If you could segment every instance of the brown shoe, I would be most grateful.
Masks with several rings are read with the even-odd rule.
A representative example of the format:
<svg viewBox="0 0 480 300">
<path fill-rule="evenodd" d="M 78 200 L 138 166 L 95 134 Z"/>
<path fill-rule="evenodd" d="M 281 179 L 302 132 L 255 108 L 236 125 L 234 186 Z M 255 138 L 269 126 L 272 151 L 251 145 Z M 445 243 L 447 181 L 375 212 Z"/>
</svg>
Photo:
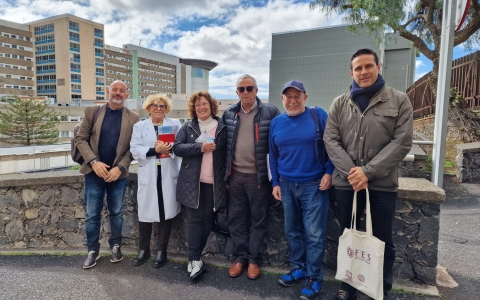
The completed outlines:
<svg viewBox="0 0 480 300">
<path fill-rule="evenodd" d="M 241 275 L 243 271 L 244 266 L 243 264 L 239 262 L 235 262 L 230 268 L 228 273 L 230 278 L 235 278 Z"/>
<path fill-rule="evenodd" d="M 250 279 L 255 280 L 259 278 L 260 274 L 260 270 L 258 265 L 253 263 L 249 263 L 247 274 L 247 277 Z"/>
</svg>

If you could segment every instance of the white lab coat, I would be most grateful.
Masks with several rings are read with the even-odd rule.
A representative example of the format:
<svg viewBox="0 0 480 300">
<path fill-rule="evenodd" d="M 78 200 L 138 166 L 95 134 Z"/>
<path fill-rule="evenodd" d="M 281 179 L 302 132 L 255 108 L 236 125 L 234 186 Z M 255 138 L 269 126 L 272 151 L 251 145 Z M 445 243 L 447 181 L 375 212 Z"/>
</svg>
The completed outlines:
<svg viewBox="0 0 480 300">
<path fill-rule="evenodd" d="M 138 188 L 137 197 L 139 221 L 144 222 L 160 222 L 157 192 L 157 162 L 158 156 L 152 156 L 146 157 L 148 150 L 153 147 L 158 138 L 155 132 L 153 123 L 151 118 L 146 120 L 137 122 L 133 128 L 133 132 L 130 144 L 130 151 L 134 159 L 138 161 Z M 171 157 L 161 159 L 162 188 L 165 216 L 166 220 L 174 218 L 181 210 L 181 206 L 176 200 L 176 187 L 180 166 L 180 159 L 171 152 Z M 163 126 L 177 126 L 175 134 L 180 130 L 181 124 L 178 120 L 165 117 L 163 122 Z"/>
</svg>

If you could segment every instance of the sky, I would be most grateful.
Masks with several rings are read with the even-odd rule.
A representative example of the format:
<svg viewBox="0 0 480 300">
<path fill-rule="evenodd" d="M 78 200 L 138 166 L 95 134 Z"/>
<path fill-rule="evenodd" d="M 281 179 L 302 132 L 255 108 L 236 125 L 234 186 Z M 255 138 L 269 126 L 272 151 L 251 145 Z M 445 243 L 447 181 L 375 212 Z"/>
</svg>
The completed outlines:
<svg viewBox="0 0 480 300">
<path fill-rule="evenodd" d="M 259 88 L 259 97 L 268 99 L 269 64 L 271 53 L 272 33 L 293 31 L 332 26 L 341 24 L 341 18 L 335 14 L 327 18 L 318 12 L 309 9 L 309 0 L 137 0 L 76 0 L 66 1 L 44 0 L 0 0 L 0 19 L 21 23 L 25 23 L 48 17 L 66 13 L 104 24 L 106 44 L 120 47 L 124 44 L 131 43 L 185 58 L 207 59 L 220 64 L 210 72 L 210 93 L 218 99 L 236 99 L 235 86 L 237 78 L 242 74 L 248 73 L 256 78 Z M 419 56 L 416 62 L 416 80 L 430 71 L 433 65 L 424 57 Z M 454 59 L 467 54 L 462 48 L 456 47 L 454 51 Z"/>
</svg>

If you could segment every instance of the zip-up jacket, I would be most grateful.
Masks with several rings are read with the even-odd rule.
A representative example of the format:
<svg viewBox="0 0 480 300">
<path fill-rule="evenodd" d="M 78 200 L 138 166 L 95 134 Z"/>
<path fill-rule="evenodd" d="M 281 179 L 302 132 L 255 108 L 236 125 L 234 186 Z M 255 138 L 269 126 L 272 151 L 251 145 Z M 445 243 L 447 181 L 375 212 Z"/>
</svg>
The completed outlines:
<svg viewBox="0 0 480 300">
<path fill-rule="evenodd" d="M 371 100 L 366 110 L 362 113 L 355 102 L 350 97 L 350 89 L 343 95 L 336 98 L 331 106 L 324 136 L 324 141 L 330 159 L 335 167 L 331 184 L 340 189 L 353 189 L 347 179 L 350 169 L 356 166 L 360 166 L 368 179 L 368 189 L 395 192 L 398 187 L 398 166 L 411 149 L 413 137 L 413 110 L 409 99 L 407 95 L 390 87 L 384 86 Z"/>
<path fill-rule="evenodd" d="M 280 114 L 279 109 L 273 105 L 266 103 L 262 103 L 258 96 L 256 99 L 257 102 L 258 110 L 254 118 L 254 131 L 255 151 L 255 156 L 257 172 L 257 180 L 258 184 L 270 180 L 268 179 L 267 162 L 267 155 L 269 151 L 269 139 L 270 123 L 273 118 Z M 232 170 L 232 164 L 234 151 L 236 142 L 242 142 L 237 140 L 237 136 L 240 119 L 239 116 L 241 105 L 240 100 L 237 104 L 232 105 L 225 110 L 222 118 L 227 128 L 227 150 L 225 180 L 227 180 Z"/>
<path fill-rule="evenodd" d="M 199 207 L 200 195 L 200 176 L 203 153 L 201 150 L 203 144 L 194 142 L 201 134 L 197 117 L 191 121 L 185 123 L 177 134 L 172 150 L 175 155 L 182 157 L 182 161 L 176 188 L 176 199 L 179 203 L 188 207 L 197 209 Z M 215 140 L 216 148 L 213 152 L 214 194 L 214 211 L 227 207 L 226 184 L 223 175 L 225 171 L 226 129 L 222 119 L 214 117 L 219 122 L 215 133 Z"/>
</svg>

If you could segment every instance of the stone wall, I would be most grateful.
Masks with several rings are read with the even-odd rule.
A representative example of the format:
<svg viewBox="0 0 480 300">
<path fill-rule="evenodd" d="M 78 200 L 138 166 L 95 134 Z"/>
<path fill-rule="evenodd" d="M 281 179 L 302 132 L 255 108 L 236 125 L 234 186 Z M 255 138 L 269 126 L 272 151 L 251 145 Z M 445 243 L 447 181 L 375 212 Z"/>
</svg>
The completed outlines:
<svg viewBox="0 0 480 300">
<path fill-rule="evenodd" d="M 63 250 L 68 249 L 85 250 L 85 218 L 83 194 L 83 177 L 75 171 L 0 176 L 0 250 L 51 249 Z M 440 204 L 445 198 L 445 192 L 424 179 L 399 178 L 401 183 L 395 221 L 395 244 L 397 250 L 395 268 L 395 277 L 431 284 L 435 284 L 438 242 Z M 283 228 L 283 209 L 280 202 L 270 198 L 269 220 L 268 233 L 263 251 L 263 263 L 273 265 L 287 265 L 289 260 L 288 245 Z M 123 210 L 124 214 L 123 246 L 135 250 L 138 238 L 138 221 L 136 207 L 136 173 L 132 172 L 129 178 L 125 193 Z M 332 269 L 336 269 L 336 258 L 337 242 L 341 232 L 338 221 L 335 216 L 336 206 L 333 193 L 331 193 L 327 238 L 327 248 L 324 264 Z M 168 252 L 186 255 L 187 250 L 186 214 L 183 210 L 174 222 Z M 204 255 L 231 258 L 232 248 L 231 239 L 221 235 L 211 234 Z M 101 239 L 102 249 L 108 247 L 109 223 L 105 209 L 101 229 Z M 152 249 L 156 248 L 152 239 Z"/>
<path fill-rule="evenodd" d="M 435 118 L 433 115 L 432 117 L 428 117 L 420 119 L 415 120 L 413 125 L 414 131 L 420 133 L 425 137 L 433 141 L 434 136 Z M 447 124 L 447 140 L 462 140 L 458 132 L 452 123 L 448 121 Z"/>
<path fill-rule="evenodd" d="M 480 142 L 473 143 L 469 143 L 456 145 L 457 150 L 456 165 L 456 174 L 458 179 L 462 182 L 466 182 L 475 180 L 480 178 Z"/>
</svg>

